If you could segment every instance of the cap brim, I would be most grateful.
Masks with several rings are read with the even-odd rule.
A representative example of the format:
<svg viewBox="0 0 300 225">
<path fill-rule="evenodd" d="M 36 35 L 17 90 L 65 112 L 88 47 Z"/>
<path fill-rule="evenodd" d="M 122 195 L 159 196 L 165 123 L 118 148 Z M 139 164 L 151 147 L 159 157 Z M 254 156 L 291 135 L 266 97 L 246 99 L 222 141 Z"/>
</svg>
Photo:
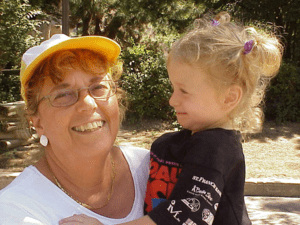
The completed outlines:
<svg viewBox="0 0 300 225">
<path fill-rule="evenodd" d="M 83 37 L 72 38 L 61 42 L 47 49 L 34 59 L 24 71 L 21 75 L 21 82 L 25 85 L 28 80 L 38 65 L 46 58 L 58 51 L 64 50 L 81 49 L 85 49 L 93 51 L 100 54 L 106 58 L 109 63 L 113 64 L 116 60 L 120 53 L 121 48 L 116 42 L 108 38 L 100 36 L 85 36 Z"/>
</svg>

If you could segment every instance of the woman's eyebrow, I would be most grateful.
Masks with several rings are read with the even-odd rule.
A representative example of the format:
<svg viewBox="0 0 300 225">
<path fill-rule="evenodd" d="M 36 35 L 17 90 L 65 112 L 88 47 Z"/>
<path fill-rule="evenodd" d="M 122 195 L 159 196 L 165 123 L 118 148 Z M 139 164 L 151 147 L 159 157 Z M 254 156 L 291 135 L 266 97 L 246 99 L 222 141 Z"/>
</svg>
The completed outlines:
<svg viewBox="0 0 300 225">
<path fill-rule="evenodd" d="M 51 92 L 62 89 L 70 87 L 71 85 L 67 83 L 62 83 L 58 85 L 57 85 L 52 88 L 50 92 Z M 104 79 L 106 75 L 106 74 L 102 76 L 97 76 L 90 79 L 90 83 L 93 83 Z"/>
<path fill-rule="evenodd" d="M 90 83 L 93 83 L 98 81 L 105 80 L 105 78 L 107 75 L 107 73 L 103 74 L 102 74 L 99 76 L 92 77 L 90 80 Z"/>
<path fill-rule="evenodd" d="M 103 80 L 105 76 L 100 76 L 102 77 L 97 76 L 95 77 L 94 77 L 90 79 L 90 83 L 92 83 Z"/>
<path fill-rule="evenodd" d="M 71 86 L 69 85 L 71 84 L 66 83 L 62 83 L 60 84 L 55 86 L 51 89 L 50 93 L 57 90 L 63 89 Z"/>
</svg>

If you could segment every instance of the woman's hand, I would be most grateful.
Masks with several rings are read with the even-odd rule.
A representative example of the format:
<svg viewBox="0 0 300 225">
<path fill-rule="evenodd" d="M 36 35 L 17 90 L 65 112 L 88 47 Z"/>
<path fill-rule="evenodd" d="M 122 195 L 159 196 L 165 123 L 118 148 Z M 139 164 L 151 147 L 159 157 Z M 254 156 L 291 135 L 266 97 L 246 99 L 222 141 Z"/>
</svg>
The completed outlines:
<svg viewBox="0 0 300 225">
<path fill-rule="evenodd" d="M 73 216 L 65 218 L 59 221 L 59 225 L 104 225 L 101 222 L 96 219 L 92 217 L 87 216 L 83 214 L 78 214 L 80 215 L 74 214 Z"/>
</svg>

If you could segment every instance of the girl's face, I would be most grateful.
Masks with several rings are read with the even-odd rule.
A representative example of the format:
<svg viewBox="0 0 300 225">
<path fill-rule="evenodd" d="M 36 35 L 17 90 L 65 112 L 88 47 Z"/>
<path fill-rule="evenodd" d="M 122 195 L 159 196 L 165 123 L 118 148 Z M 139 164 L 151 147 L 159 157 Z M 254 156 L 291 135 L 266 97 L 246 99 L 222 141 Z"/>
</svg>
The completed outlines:
<svg viewBox="0 0 300 225">
<path fill-rule="evenodd" d="M 37 115 L 33 117 L 33 124 L 36 128 L 39 135 L 45 135 L 49 141 L 49 147 L 57 157 L 70 157 L 74 154 L 80 157 L 88 156 L 92 156 L 99 153 L 102 149 L 107 149 L 112 147 L 118 131 L 119 121 L 119 109 L 116 95 L 110 97 L 107 101 L 94 99 L 89 93 L 87 89 L 83 89 L 79 93 L 78 101 L 74 105 L 63 107 L 53 107 L 47 99 L 40 102 Z M 108 79 L 103 75 L 95 76 L 78 69 L 69 71 L 62 82 L 56 85 L 52 83 L 50 78 L 46 79 L 41 92 L 41 98 L 48 95 L 54 91 L 68 88 L 77 90 L 82 87 L 88 87 L 98 82 L 103 79 Z"/>
<path fill-rule="evenodd" d="M 200 69 L 178 61 L 171 60 L 168 64 L 168 74 L 173 87 L 173 93 L 169 101 L 170 105 L 175 109 L 178 122 L 183 128 L 191 130 L 194 133 L 206 129 L 220 127 L 227 121 L 227 115 L 221 104 L 222 95 L 217 94 L 216 90 L 209 79 L 207 74 Z"/>
</svg>

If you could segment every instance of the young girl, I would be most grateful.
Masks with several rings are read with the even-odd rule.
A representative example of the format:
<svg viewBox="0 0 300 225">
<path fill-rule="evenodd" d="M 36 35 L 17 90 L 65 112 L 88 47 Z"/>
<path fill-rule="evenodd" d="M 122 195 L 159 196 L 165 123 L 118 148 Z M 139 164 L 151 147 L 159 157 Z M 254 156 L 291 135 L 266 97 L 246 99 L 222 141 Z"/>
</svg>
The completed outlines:
<svg viewBox="0 0 300 225">
<path fill-rule="evenodd" d="M 251 224 L 245 208 L 244 198 L 245 164 L 241 141 L 241 132 L 257 131 L 261 129 L 263 113 L 260 107 L 268 80 L 278 72 L 282 56 L 282 46 L 275 36 L 260 32 L 251 27 L 244 27 L 230 21 L 229 14 L 222 12 L 216 16 L 215 21 L 204 18 L 197 21 L 197 27 L 188 33 L 173 45 L 168 57 L 167 66 L 169 77 L 174 90 L 169 104 L 175 109 L 178 121 L 185 130 L 166 134 L 156 140 L 151 147 L 151 166 L 145 201 L 145 210 L 148 215 L 140 219 L 125 224 L 183 224 L 187 225 L 212 224 Z M 89 224 L 102 224 L 92 218 L 81 215 L 76 215 L 67 219 L 62 220 L 61 224 Z"/>
</svg>

